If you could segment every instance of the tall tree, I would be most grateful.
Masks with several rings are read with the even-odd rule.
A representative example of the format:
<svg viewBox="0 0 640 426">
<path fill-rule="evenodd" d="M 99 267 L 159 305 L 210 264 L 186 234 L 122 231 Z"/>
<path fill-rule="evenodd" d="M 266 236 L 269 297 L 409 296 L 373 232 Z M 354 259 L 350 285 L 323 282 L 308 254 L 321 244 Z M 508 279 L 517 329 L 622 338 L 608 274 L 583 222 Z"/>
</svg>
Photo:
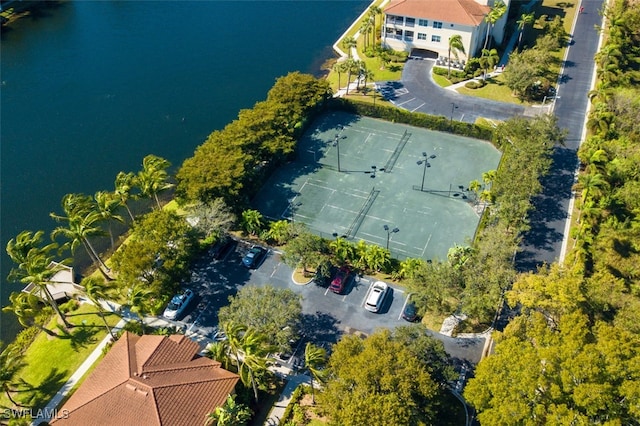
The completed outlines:
<svg viewBox="0 0 640 426">
<path fill-rule="evenodd" d="M 378 29 L 377 21 L 377 17 L 382 13 L 382 9 L 379 6 L 375 5 L 371 5 L 368 10 L 368 14 L 371 19 L 372 19 L 373 23 L 373 28 L 372 32 L 373 36 L 372 44 L 375 44 L 375 41 L 377 37 L 377 27 Z"/>
<path fill-rule="evenodd" d="M 111 222 L 113 221 L 121 223 L 124 223 L 124 219 L 117 212 L 121 204 L 121 201 L 118 194 L 106 191 L 99 191 L 94 195 L 97 211 L 102 219 L 103 222 L 106 222 L 110 238 L 111 245 L 112 249 L 115 246 L 114 235 Z"/>
<path fill-rule="evenodd" d="M 310 342 L 307 342 L 305 349 L 305 369 L 308 371 L 310 379 L 310 384 L 312 396 L 312 404 L 315 404 L 315 395 L 314 380 L 321 383 L 324 382 L 327 377 L 327 372 L 324 368 L 327 362 L 327 354 L 324 348 L 316 346 Z"/>
<path fill-rule="evenodd" d="M 135 199 L 135 195 L 132 192 L 136 186 L 136 175 L 132 172 L 125 173 L 121 171 L 116 176 L 114 185 L 115 189 L 114 192 L 120 200 L 121 205 L 123 205 L 127 211 L 132 222 L 136 222 L 133 214 L 128 203 L 128 200 Z"/>
<path fill-rule="evenodd" d="M 99 224 L 101 216 L 91 198 L 83 194 L 66 194 L 62 200 L 63 215 L 59 215 L 55 213 L 50 213 L 51 217 L 58 222 L 63 222 L 67 226 L 59 226 L 54 229 L 51 235 L 53 239 L 61 236 L 68 240 L 62 247 L 69 248 L 72 254 L 73 254 L 79 245 L 83 245 L 87 253 L 94 263 L 97 263 L 100 270 L 106 278 L 111 279 L 109 275 L 110 270 L 100 257 L 88 238 L 94 236 L 101 236 L 105 234 Z"/>
<path fill-rule="evenodd" d="M 42 321 L 38 318 L 42 311 L 41 299 L 31 294 L 22 292 L 12 292 L 9 297 L 9 304 L 1 309 L 4 312 L 16 314 L 19 324 L 26 328 L 34 326 L 51 337 L 58 337 L 58 334 L 42 325 Z"/>
<path fill-rule="evenodd" d="M 290 341 L 296 337 L 298 325 L 302 314 L 301 296 L 288 289 L 278 289 L 271 286 L 258 287 L 254 286 L 246 286 L 241 288 L 237 295 L 229 297 L 230 304 L 219 309 L 219 320 L 222 324 L 229 322 L 245 325 L 254 328 L 259 332 L 268 336 L 268 341 L 270 345 L 278 346 L 283 353 L 289 349 Z M 227 332 L 230 342 L 231 338 Z"/>
<path fill-rule="evenodd" d="M 16 401 L 13 397 L 14 393 L 31 388 L 26 381 L 18 376 L 26 365 L 23 356 L 20 352 L 19 348 L 15 347 L 2 348 L 0 344 L 0 388 L 4 393 L 9 401 L 16 407 L 24 407 L 24 405 Z"/>
<path fill-rule="evenodd" d="M 389 330 L 383 330 L 372 335 L 364 340 L 355 336 L 345 336 L 334 347 L 329 362 L 331 375 L 318 398 L 318 402 L 334 423 L 347 426 L 367 424 L 374 418 L 379 425 L 397 425 L 430 424 L 435 422 L 435 410 L 439 402 L 437 385 L 425 367 L 405 345 L 393 339 Z"/>
<path fill-rule="evenodd" d="M 240 343 L 241 363 L 239 369 L 239 374 L 245 386 L 253 388 L 255 402 L 259 403 L 259 388 L 266 390 L 270 380 L 270 373 L 267 368 L 267 356 L 276 349 L 268 343 L 268 337 L 254 328 L 247 328 L 242 335 Z"/>
<path fill-rule="evenodd" d="M 448 79 L 451 75 L 451 57 L 452 52 L 456 60 L 459 60 L 459 52 L 465 54 L 464 44 L 463 43 L 462 36 L 458 34 L 454 34 L 449 38 L 448 49 Z"/>
<path fill-rule="evenodd" d="M 116 338 L 111 327 L 109 325 L 105 316 L 105 310 L 102 304 L 102 302 L 106 301 L 113 297 L 115 289 L 104 281 L 97 277 L 87 277 L 81 283 L 84 289 L 84 295 L 96 306 L 98 313 L 111 337 L 115 340 Z"/>
<path fill-rule="evenodd" d="M 536 13 L 532 12 L 527 14 L 523 13 L 517 21 L 517 26 L 519 34 L 518 37 L 518 42 L 517 47 L 519 51 L 520 49 L 522 40 L 525 28 L 527 25 L 531 25 L 535 19 L 535 14 Z"/>
<path fill-rule="evenodd" d="M 495 3 L 488 14 L 486 15 L 484 20 L 488 23 L 488 26 L 484 45 L 483 50 L 490 48 L 490 38 L 492 30 L 496 22 L 506 13 L 507 9 L 506 5 L 503 1 L 499 0 L 495 2 Z"/>
<path fill-rule="evenodd" d="M 155 200 L 157 208 L 160 209 L 161 207 L 158 194 L 163 191 L 169 189 L 174 185 L 167 181 L 169 177 L 167 170 L 171 164 L 169 161 L 163 158 L 150 154 L 143 158 L 143 168 L 138 172 L 136 182 L 140 190 L 141 195 Z"/>
<path fill-rule="evenodd" d="M 205 426 L 245 426 L 251 418 L 252 412 L 246 405 L 236 402 L 235 395 L 229 395 L 223 405 L 215 408 L 213 412 L 207 414 L 205 421 Z"/>
<path fill-rule="evenodd" d="M 356 39 L 354 37 L 350 36 L 344 38 L 341 43 L 342 47 L 346 49 L 348 58 L 351 59 L 352 57 L 352 48 L 355 48 L 357 45 Z"/>
<path fill-rule="evenodd" d="M 67 328 L 73 327 L 67 320 L 64 314 L 60 310 L 48 287 L 50 280 L 60 269 L 60 264 L 54 262 L 54 257 L 50 254 L 59 246 L 55 243 L 44 245 L 42 240 L 43 232 L 41 231 L 34 233 L 30 231 L 22 231 L 15 239 L 11 239 L 7 244 L 7 252 L 10 257 L 18 266 L 10 271 L 7 278 L 10 281 L 19 282 L 26 285 L 33 284 L 45 302 L 49 304 Z"/>
</svg>

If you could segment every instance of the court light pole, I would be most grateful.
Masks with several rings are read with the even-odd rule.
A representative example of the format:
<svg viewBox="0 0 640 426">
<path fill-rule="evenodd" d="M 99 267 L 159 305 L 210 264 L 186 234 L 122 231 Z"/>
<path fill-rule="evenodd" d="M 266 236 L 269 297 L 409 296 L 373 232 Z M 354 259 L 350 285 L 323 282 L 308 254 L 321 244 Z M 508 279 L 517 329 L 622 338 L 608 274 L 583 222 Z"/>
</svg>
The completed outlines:
<svg viewBox="0 0 640 426">
<path fill-rule="evenodd" d="M 389 247 L 390 237 L 392 233 L 396 233 L 400 231 L 399 228 L 395 227 L 392 230 L 387 224 L 383 225 L 384 230 L 387 232 L 386 249 L 389 250 Z"/>
<path fill-rule="evenodd" d="M 424 189 L 424 185 L 426 173 L 426 168 L 431 166 L 430 165 L 429 161 L 428 163 L 428 158 L 429 158 L 426 152 L 422 152 L 423 159 L 418 161 L 417 162 L 418 165 L 424 165 L 422 180 L 421 187 L 421 193 Z M 432 156 L 433 159 L 436 156 Z"/>
<path fill-rule="evenodd" d="M 338 134 L 336 134 L 333 144 L 337 149 L 337 162 L 338 172 L 342 171 L 341 170 L 340 163 L 340 147 L 339 143 L 340 135 Z"/>
</svg>

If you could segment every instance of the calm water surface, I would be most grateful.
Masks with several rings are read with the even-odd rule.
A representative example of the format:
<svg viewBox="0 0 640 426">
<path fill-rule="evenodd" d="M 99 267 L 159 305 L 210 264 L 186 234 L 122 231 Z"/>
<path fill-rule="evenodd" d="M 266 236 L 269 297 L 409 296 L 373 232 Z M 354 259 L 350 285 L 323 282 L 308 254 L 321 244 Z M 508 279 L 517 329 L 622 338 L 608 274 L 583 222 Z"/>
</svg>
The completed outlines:
<svg viewBox="0 0 640 426">
<path fill-rule="evenodd" d="M 214 130 L 234 119 L 239 111 L 263 99 L 276 78 L 290 71 L 317 73 L 322 62 L 332 55 L 331 45 L 370 2 L 359 0 L 324 1 L 96 1 L 66 2 L 57 7 L 44 9 L 35 19 L 21 20 L 2 34 L 0 58 L 0 154 L 0 244 L 2 248 L 0 294 L 2 306 L 7 304 L 9 292 L 19 290 L 20 286 L 7 283 L 5 277 L 12 264 L 4 252 L 7 241 L 24 229 L 51 231 L 56 225 L 49 217 L 49 212 L 58 211 L 62 195 L 73 192 L 92 194 L 99 190 L 113 190 L 113 181 L 118 171 L 138 171 L 144 156 L 151 153 L 165 157 L 177 167 Z M 2 314 L 0 328 L 0 340 L 9 341 L 19 329 L 14 317 Z"/>
</svg>

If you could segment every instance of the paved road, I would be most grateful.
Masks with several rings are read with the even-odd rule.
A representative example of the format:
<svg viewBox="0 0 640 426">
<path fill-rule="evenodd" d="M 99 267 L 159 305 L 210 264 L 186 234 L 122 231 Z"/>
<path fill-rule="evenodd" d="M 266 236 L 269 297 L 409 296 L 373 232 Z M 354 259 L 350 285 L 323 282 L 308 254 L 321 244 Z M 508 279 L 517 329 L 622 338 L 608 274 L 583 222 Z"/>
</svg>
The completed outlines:
<svg viewBox="0 0 640 426">
<path fill-rule="evenodd" d="M 567 222 L 575 171 L 578 163 L 577 152 L 584 135 L 583 131 L 587 113 L 588 101 L 588 94 L 592 86 L 595 67 L 594 58 L 599 46 L 599 32 L 595 29 L 601 25 L 602 19 L 599 13 L 603 4 L 603 0 L 590 0 L 581 2 L 585 12 L 578 14 L 574 26 L 572 41 L 568 49 L 563 74 L 559 81 L 554 111 L 559 120 L 559 126 L 567 131 L 565 147 L 557 147 L 553 156 L 554 163 L 550 174 L 543 180 L 544 192 L 534 200 L 534 210 L 530 217 L 532 228 L 525 236 L 522 252 L 517 255 L 516 262 L 518 269 L 524 271 L 533 270 L 542 263 L 551 263 L 559 259 Z"/>
<path fill-rule="evenodd" d="M 227 305 L 229 296 L 235 295 L 242 286 L 249 285 L 263 286 L 269 284 L 278 288 L 287 288 L 303 296 L 303 317 L 301 327 L 306 339 L 329 349 L 347 330 L 358 331 L 369 334 L 381 328 L 392 328 L 409 324 L 400 317 L 406 302 L 406 295 L 402 289 L 393 288 L 386 298 L 381 313 L 372 313 L 364 309 L 364 303 L 373 281 L 367 277 L 353 276 L 347 284 L 342 295 L 334 294 L 325 287 L 314 284 L 298 285 L 292 281 L 292 269 L 282 262 L 279 254 L 272 250 L 256 270 L 248 270 L 241 263 L 241 258 L 250 246 L 242 241 L 220 261 L 214 261 L 210 255 L 204 255 L 194 266 L 190 282 L 184 286 L 194 290 L 198 297 L 177 324 L 188 329 L 193 326 L 212 336 L 218 322 L 217 313 L 220 307 Z M 485 336 L 461 338 L 455 338 L 432 332 L 430 334 L 443 342 L 448 353 L 453 357 L 476 363 L 480 360 L 485 341 Z M 304 345 L 302 341 L 299 346 L 300 351 Z"/>
</svg>

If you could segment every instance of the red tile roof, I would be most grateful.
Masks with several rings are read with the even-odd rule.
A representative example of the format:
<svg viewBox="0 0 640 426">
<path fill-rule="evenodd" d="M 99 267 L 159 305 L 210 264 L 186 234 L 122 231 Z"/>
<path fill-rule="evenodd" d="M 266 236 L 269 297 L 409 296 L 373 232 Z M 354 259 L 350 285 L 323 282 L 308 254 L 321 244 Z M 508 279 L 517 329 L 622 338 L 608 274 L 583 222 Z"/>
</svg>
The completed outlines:
<svg viewBox="0 0 640 426">
<path fill-rule="evenodd" d="M 481 24 L 485 16 L 491 10 L 490 7 L 479 4 L 472 0 L 392 0 L 390 4 L 384 9 L 384 13 L 394 15 L 411 17 L 472 26 L 477 26 Z"/>
<path fill-rule="evenodd" d="M 232 393 L 239 378 L 237 375 L 221 368 L 220 363 L 198 355 L 199 345 L 184 336 L 139 336 L 125 332 L 95 369 L 58 412 L 60 417 L 50 423 L 58 425 L 103 425 L 134 426 L 155 425 L 186 426 L 203 424 L 207 413 L 224 403 L 228 394 Z M 60 413 L 68 413 L 68 418 L 61 418 Z"/>
</svg>

